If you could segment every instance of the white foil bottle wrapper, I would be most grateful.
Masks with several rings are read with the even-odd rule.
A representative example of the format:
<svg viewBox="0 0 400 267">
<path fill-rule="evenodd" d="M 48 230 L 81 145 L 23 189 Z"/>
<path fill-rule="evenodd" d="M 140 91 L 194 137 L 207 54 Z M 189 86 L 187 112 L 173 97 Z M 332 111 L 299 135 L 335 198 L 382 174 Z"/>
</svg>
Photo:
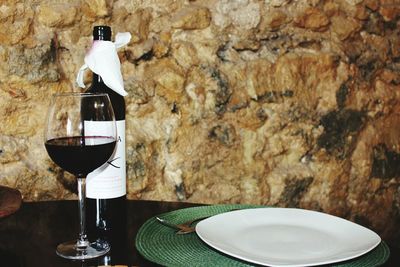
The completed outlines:
<svg viewBox="0 0 400 267">
<path fill-rule="evenodd" d="M 93 72 L 99 75 L 107 86 L 108 87 L 113 90 L 117 93 L 123 96 L 127 96 L 127 92 L 124 89 L 123 80 L 120 68 L 120 63 L 117 52 L 117 49 L 128 44 L 131 38 L 131 34 L 128 32 L 123 33 L 117 33 L 115 40 L 115 42 L 98 40 L 94 41 L 91 49 L 86 55 L 84 60 L 85 64 L 79 69 L 77 77 L 77 83 L 81 88 L 85 88 L 83 80 L 85 70 L 88 68 Z"/>
</svg>

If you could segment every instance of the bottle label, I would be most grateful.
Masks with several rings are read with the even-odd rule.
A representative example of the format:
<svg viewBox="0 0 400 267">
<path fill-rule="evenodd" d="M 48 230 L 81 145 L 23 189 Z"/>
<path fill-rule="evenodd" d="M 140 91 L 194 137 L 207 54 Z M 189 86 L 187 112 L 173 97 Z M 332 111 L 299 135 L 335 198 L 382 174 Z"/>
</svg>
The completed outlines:
<svg viewBox="0 0 400 267">
<path fill-rule="evenodd" d="M 107 199 L 119 197 L 126 195 L 126 171 L 125 148 L 125 120 L 116 121 L 118 139 L 117 140 L 116 150 L 111 158 L 103 165 L 89 174 L 86 179 L 86 197 L 94 199 Z M 102 133 L 102 128 L 108 122 L 94 121 L 85 121 L 84 127 L 86 135 L 98 135 Z"/>
</svg>

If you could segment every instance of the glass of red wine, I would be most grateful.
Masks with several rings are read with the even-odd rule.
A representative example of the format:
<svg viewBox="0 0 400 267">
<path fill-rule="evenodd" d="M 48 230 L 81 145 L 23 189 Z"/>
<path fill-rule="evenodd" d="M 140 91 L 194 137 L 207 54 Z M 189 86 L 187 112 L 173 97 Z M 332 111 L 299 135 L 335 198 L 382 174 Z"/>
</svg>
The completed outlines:
<svg viewBox="0 0 400 267">
<path fill-rule="evenodd" d="M 45 133 L 45 147 L 51 159 L 59 166 L 66 171 L 72 174 L 77 178 L 79 206 L 80 229 L 78 239 L 73 241 L 66 242 L 58 245 L 56 251 L 58 255 L 64 258 L 78 260 L 85 260 L 101 256 L 105 254 L 111 249 L 107 242 L 98 240 L 90 243 L 86 233 L 85 224 L 85 179 L 88 174 L 104 164 L 113 155 L 116 144 L 116 128 L 115 117 L 111 103 L 107 94 L 101 93 L 61 93 L 53 96 L 48 112 Z"/>
</svg>

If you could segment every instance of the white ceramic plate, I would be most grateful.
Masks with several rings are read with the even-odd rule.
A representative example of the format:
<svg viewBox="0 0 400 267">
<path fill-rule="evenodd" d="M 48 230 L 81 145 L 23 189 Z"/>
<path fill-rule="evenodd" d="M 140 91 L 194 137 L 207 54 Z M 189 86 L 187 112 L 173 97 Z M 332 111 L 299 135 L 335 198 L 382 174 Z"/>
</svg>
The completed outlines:
<svg viewBox="0 0 400 267">
<path fill-rule="evenodd" d="M 381 242 L 381 238 L 371 230 L 341 218 L 323 213 L 308 210 L 284 208 L 259 208 L 234 211 L 213 216 L 198 223 L 195 231 L 203 241 L 212 247 L 224 253 L 249 262 L 270 266 L 310 266 L 333 263 L 350 259 L 363 255 L 374 248 Z"/>
</svg>

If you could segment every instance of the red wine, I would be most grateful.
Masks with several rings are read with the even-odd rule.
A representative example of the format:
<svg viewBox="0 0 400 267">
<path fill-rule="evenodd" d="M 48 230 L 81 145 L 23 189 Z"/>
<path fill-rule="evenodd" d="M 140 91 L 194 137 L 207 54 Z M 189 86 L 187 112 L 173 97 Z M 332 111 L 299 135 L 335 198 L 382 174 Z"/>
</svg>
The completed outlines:
<svg viewBox="0 0 400 267">
<path fill-rule="evenodd" d="M 107 93 L 111 101 L 116 118 L 118 138 L 116 153 L 112 159 L 110 159 L 111 163 L 107 170 L 100 173 L 93 172 L 91 178 L 92 184 L 87 183 L 87 207 L 86 211 L 87 215 L 88 236 L 90 238 L 107 240 L 111 245 L 111 263 L 114 265 L 121 264 L 120 258 L 118 254 L 122 245 L 116 240 L 125 240 L 126 226 L 126 177 L 125 154 L 125 98 L 108 87 L 103 81 L 100 75 L 93 73 L 92 83 L 87 92 L 94 93 Z M 93 40 L 111 41 L 111 28 L 107 26 L 95 26 L 93 32 Z M 112 186 L 102 186 L 103 180 L 107 184 Z M 98 265 L 106 265 L 110 262 L 104 262 Z"/>
<path fill-rule="evenodd" d="M 90 172 L 104 164 L 110 157 L 113 154 L 116 143 L 115 139 L 110 137 L 92 136 L 76 136 L 74 137 L 67 137 L 51 139 L 45 142 L 45 146 L 48 153 L 52 160 L 63 169 L 75 175 L 75 176 L 84 177 Z"/>
</svg>

